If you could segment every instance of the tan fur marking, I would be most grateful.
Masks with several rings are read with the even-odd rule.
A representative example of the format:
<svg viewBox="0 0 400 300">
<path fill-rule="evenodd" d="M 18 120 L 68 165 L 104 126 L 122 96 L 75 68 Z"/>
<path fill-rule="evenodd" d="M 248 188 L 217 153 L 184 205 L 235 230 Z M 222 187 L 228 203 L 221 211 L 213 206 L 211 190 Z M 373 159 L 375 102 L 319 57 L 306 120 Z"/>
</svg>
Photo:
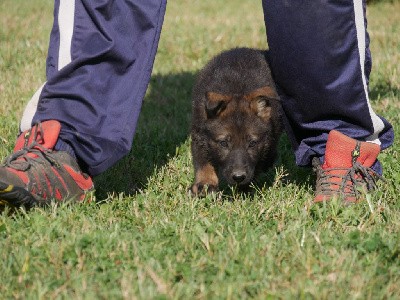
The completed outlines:
<svg viewBox="0 0 400 300">
<path fill-rule="evenodd" d="M 216 173 L 214 167 L 210 164 L 209 163 L 197 170 L 195 176 L 195 186 L 198 184 L 213 186 L 218 186 L 219 181 Z M 196 190 L 197 191 L 192 191 L 195 193 L 199 192 Z"/>
<path fill-rule="evenodd" d="M 265 86 L 252 91 L 244 96 L 245 99 L 251 101 L 256 98 L 260 97 L 264 97 L 276 99 L 279 99 L 279 97 L 275 90 L 271 87 L 267 86 Z"/>
<path fill-rule="evenodd" d="M 207 98 L 207 100 L 214 102 L 218 102 L 222 101 L 227 102 L 231 100 L 232 98 L 232 96 L 230 95 L 222 94 L 214 92 L 207 92 L 206 96 Z"/>
<path fill-rule="evenodd" d="M 229 95 L 221 94 L 214 92 L 207 92 L 206 96 L 207 98 L 206 109 L 210 111 L 211 111 L 213 116 L 218 116 L 225 110 L 226 106 L 230 103 L 233 98 L 232 95 Z"/>
</svg>

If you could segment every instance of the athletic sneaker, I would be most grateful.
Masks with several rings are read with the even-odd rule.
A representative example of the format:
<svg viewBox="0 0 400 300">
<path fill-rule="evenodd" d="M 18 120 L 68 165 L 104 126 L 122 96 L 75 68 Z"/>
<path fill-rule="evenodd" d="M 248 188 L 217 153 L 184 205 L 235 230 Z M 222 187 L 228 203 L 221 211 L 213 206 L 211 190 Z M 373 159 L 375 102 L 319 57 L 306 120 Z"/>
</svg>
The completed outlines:
<svg viewBox="0 0 400 300">
<path fill-rule="evenodd" d="M 59 121 L 51 120 L 36 124 L 31 129 L 22 133 L 17 140 L 13 153 L 5 159 L 3 163 L 0 167 L 0 203 L 17 207 L 22 206 L 26 208 L 31 208 L 32 206 L 48 204 L 53 200 L 61 201 L 66 200 L 74 200 L 81 201 L 85 199 L 85 194 L 93 189 L 93 182 L 91 177 L 82 172 L 76 160 L 69 153 L 62 151 L 55 151 L 54 147 L 57 141 L 61 127 Z"/>
<path fill-rule="evenodd" d="M 370 168 L 375 163 L 380 152 L 380 146 L 374 143 L 357 141 L 333 129 L 329 134 L 326 146 L 325 160 L 322 166 L 319 158 L 313 158 L 313 167 L 317 174 L 315 203 L 329 200 L 335 197 L 343 200 L 347 203 L 353 203 L 361 200 L 367 191 L 370 191 L 376 188 L 376 182 L 381 176 Z"/>
</svg>

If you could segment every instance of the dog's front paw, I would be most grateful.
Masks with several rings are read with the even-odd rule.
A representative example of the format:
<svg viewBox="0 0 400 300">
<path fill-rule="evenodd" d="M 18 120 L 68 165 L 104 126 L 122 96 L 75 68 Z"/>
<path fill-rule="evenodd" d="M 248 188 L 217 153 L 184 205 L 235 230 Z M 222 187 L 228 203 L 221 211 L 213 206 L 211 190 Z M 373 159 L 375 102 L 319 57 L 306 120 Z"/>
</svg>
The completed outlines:
<svg viewBox="0 0 400 300">
<path fill-rule="evenodd" d="M 200 182 L 198 183 L 194 183 L 191 187 L 189 191 L 189 193 L 193 196 L 203 197 L 207 195 L 207 194 L 214 193 L 218 191 L 218 186 L 211 184 L 209 184 Z"/>
</svg>

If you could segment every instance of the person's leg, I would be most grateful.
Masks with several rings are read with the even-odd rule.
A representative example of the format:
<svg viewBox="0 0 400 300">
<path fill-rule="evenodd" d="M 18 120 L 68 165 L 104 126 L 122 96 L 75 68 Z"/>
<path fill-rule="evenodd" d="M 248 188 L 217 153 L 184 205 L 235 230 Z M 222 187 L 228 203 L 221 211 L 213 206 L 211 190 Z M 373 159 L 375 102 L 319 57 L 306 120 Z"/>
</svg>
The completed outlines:
<svg viewBox="0 0 400 300">
<path fill-rule="evenodd" d="M 47 65 L 47 81 L 35 94 L 25 109 L 21 123 L 21 134 L 17 140 L 14 151 L 0 168 L 0 204 L 4 202 L 12 205 L 29 207 L 39 204 L 46 204 L 52 199 L 63 200 L 71 198 L 82 200 L 87 192 L 92 189 L 93 185 L 91 178 L 81 171 L 81 167 L 92 176 L 96 175 L 104 171 L 129 152 L 132 142 L 143 99 L 149 82 L 165 12 L 166 0 L 119 0 L 113 1 L 101 0 L 97 1 L 81 0 L 55 0 L 54 26 L 51 33 Z"/>
<path fill-rule="evenodd" d="M 59 150 L 67 150 L 72 148 L 75 154 L 83 164 L 90 175 L 96 175 L 104 171 L 130 151 L 142 103 L 149 81 L 157 48 L 166 7 L 166 0 L 93 1 L 87 0 L 56 0 L 54 26 L 51 34 L 47 66 L 47 81 L 38 97 L 32 99 L 24 113 L 21 123 L 21 131 L 28 129 L 32 124 L 46 120 L 57 120 L 62 124 L 59 141 L 55 147 Z"/>
<path fill-rule="evenodd" d="M 263 0 L 263 5 L 269 50 L 269 59 L 274 78 L 278 86 L 285 115 L 286 130 L 295 151 L 296 163 L 300 166 L 309 166 L 314 156 L 324 161 L 329 133 L 333 130 L 338 131 L 355 140 L 374 143 L 385 149 L 393 143 L 393 129 L 388 122 L 373 111 L 368 95 L 368 80 L 371 69 L 371 57 L 369 49 L 369 37 L 366 30 L 365 1 L 359 0 L 340 2 L 319 0 L 305 3 L 297 0 L 285 1 L 277 1 Z M 368 167 L 373 167 L 376 171 L 381 172 L 379 163 L 375 158 Z M 336 145 L 337 134 L 331 136 L 329 145 Z M 335 148 L 329 147 L 329 154 Z"/>
<path fill-rule="evenodd" d="M 371 106 L 368 96 L 368 80 L 371 67 L 371 57 L 369 49 L 369 38 L 366 30 L 365 1 L 359 0 L 342 2 L 317 0 L 306 4 L 302 1 L 277 1 L 263 0 L 263 4 L 269 49 L 269 55 L 272 72 L 279 87 L 286 118 L 286 129 L 295 150 L 297 164 L 301 166 L 310 165 L 313 156 L 323 156 L 329 131 L 335 129 L 357 140 L 372 141 L 379 144 L 383 150 L 393 143 L 393 131 L 391 125 L 383 118 L 376 115 Z"/>
</svg>

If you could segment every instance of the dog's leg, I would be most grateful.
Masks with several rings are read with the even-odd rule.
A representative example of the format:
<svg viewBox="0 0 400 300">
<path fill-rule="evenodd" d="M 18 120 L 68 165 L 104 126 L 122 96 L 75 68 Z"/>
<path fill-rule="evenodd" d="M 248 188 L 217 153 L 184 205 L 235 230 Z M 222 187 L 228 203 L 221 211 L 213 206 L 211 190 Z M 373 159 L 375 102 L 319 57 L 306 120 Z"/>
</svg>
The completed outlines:
<svg viewBox="0 0 400 300">
<path fill-rule="evenodd" d="M 195 168 L 195 182 L 190 189 L 193 194 L 199 196 L 204 196 L 208 193 L 212 192 L 216 192 L 218 189 L 218 177 L 216 173 L 215 169 L 210 163 L 206 163 L 206 164 L 199 166 Z"/>
</svg>

